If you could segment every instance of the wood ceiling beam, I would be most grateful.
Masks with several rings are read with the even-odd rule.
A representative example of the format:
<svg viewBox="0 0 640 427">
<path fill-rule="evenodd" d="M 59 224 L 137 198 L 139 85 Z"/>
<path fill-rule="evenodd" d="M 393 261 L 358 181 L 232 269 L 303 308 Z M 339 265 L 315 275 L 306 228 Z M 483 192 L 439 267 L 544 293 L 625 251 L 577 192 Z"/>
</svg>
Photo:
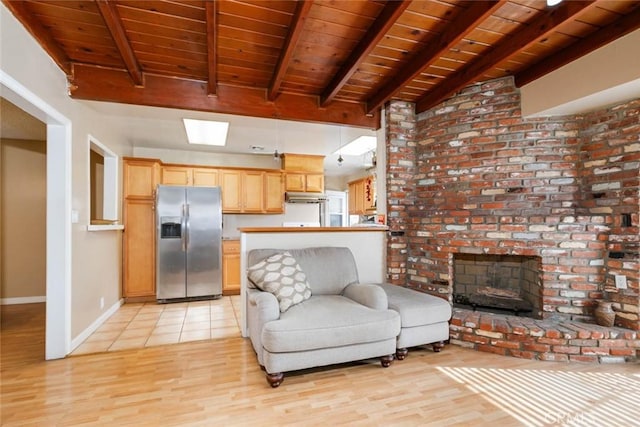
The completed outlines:
<svg viewBox="0 0 640 427">
<path fill-rule="evenodd" d="M 28 2 L 22 1 L 13 1 L 3 0 L 3 3 L 11 12 L 40 44 L 57 65 L 68 75 L 72 75 L 72 67 L 70 59 L 54 38 L 49 30 L 43 26 L 36 16 L 29 9 Z"/>
<path fill-rule="evenodd" d="M 313 0 L 301 0 L 296 3 L 296 8 L 293 15 L 289 31 L 287 35 L 273 75 L 267 91 L 267 99 L 272 102 L 279 96 L 281 85 L 293 55 L 293 52 L 300 38 L 306 19 L 313 4 Z"/>
<path fill-rule="evenodd" d="M 276 117 L 289 120 L 347 125 L 372 129 L 378 129 L 380 125 L 380 113 L 369 116 L 365 114 L 364 104 L 336 101 L 326 108 L 318 108 L 317 96 L 282 93 L 275 102 L 267 101 L 265 89 L 241 87 L 219 84 L 216 97 L 207 96 L 207 82 L 145 74 L 145 87 L 132 87 L 127 71 L 101 67 L 76 64 L 70 84 L 72 98 L 171 108 L 212 112 L 257 117 Z"/>
<path fill-rule="evenodd" d="M 207 91 L 209 96 L 215 96 L 217 93 L 217 43 L 218 11 L 218 1 L 205 1 L 206 13 L 207 48 L 208 78 L 208 89 Z"/>
<path fill-rule="evenodd" d="M 576 42 L 555 54 L 550 56 L 515 75 L 515 83 L 518 88 L 537 79 L 603 46 L 640 28 L 640 8 L 637 8 L 634 12 L 627 14 L 620 19 L 602 28 L 591 35 Z"/>
<path fill-rule="evenodd" d="M 334 76 L 331 81 L 325 88 L 320 98 L 320 105 L 323 107 L 329 104 L 356 71 L 363 60 L 369 55 L 402 14 L 411 3 L 411 0 L 406 0 L 402 1 L 388 1 L 383 9 L 340 69 Z"/>
<path fill-rule="evenodd" d="M 506 3 L 506 0 L 498 1 L 479 1 L 467 2 L 468 8 L 460 13 L 444 30 L 434 41 L 428 41 L 424 48 L 417 52 L 408 63 L 375 94 L 367 102 L 367 111 L 371 112 L 378 109 L 403 87 L 412 81 L 427 67 L 439 59 L 442 53 L 447 51 L 475 29 L 478 24 L 486 19 L 493 13 Z"/>
<path fill-rule="evenodd" d="M 136 57 L 127 37 L 116 4 L 110 0 L 95 0 L 100 12 L 122 58 L 130 76 L 133 81 L 135 86 L 143 86 L 144 83 L 142 71 L 139 65 Z"/>
<path fill-rule="evenodd" d="M 507 37 L 487 53 L 480 56 L 476 61 L 468 63 L 449 78 L 416 102 L 416 112 L 420 113 L 433 107 L 452 94 L 474 81 L 497 64 L 518 52 L 525 49 L 551 33 L 559 26 L 568 20 L 585 11 L 595 1 L 566 1 L 557 6 L 542 13 L 531 21 L 526 28 L 516 32 L 513 36 Z"/>
</svg>

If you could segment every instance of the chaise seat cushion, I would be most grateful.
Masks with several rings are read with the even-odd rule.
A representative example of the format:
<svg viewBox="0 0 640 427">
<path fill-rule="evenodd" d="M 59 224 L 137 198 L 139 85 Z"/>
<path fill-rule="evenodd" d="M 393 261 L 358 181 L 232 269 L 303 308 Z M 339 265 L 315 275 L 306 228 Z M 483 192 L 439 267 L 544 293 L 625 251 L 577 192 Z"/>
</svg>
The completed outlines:
<svg viewBox="0 0 640 427">
<path fill-rule="evenodd" d="M 373 310 L 341 295 L 315 295 L 310 299 L 291 307 L 285 312 L 281 314 L 279 319 L 265 323 L 261 335 L 262 346 L 270 353 L 279 353 L 303 351 L 344 346 L 381 341 L 396 337 L 400 331 L 400 318 L 397 312 L 390 310 Z"/>
<path fill-rule="evenodd" d="M 452 314 L 451 305 L 445 300 L 438 297 L 399 286 L 390 284 L 381 284 L 387 295 L 390 309 L 400 312 L 402 327 L 407 328 L 434 324 L 449 320 Z"/>
</svg>

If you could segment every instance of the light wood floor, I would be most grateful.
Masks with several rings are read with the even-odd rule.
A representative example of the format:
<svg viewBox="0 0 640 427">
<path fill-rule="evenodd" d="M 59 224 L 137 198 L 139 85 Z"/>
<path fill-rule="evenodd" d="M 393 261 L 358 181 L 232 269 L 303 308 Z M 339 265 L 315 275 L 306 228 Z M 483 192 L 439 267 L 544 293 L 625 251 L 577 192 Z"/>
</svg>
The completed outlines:
<svg viewBox="0 0 640 427">
<path fill-rule="evenodd" d="M 425 350 L 410 351 L 406 360 L 394 362 L 390 368 L 383 369 L 376 360 L 286 374 L 283 384 L 275 390 L 268 386 L 248 340 L 240 338 L 227 338 L 80 356 L 45 363 L 43 340 L 44 311 L 42 305 L 2 307 L 0 424 L 4 426 L 216 426 L 345 425 L 522 426 L 581 425 L 588 426 L 640 426 L 640 365 L 589 365 L 528 361 L 476 352 L 449 344 L 441 354 Z"/>
</svg>

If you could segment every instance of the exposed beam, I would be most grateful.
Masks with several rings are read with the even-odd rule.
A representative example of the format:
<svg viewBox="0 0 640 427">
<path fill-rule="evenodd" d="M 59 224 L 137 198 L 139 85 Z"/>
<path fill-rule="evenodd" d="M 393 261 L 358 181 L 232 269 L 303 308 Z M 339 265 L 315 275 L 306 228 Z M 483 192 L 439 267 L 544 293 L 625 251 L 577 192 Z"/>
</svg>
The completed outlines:
<svg viewBox="0 0 640 427">
<path fill-rule="evenodd" d="M 267 91 L 267 99 L 272 102 L 278 97 L 283 79 L 292 58 L 294 50 L 300 38 L 306 19 L 313 4 L 313 0 L 299 0 L 296 4 L 296 8 L 293 15 L 291 24 L 273 75 Z"/>
<path fill-rule="evenodd" d="M 109 0 L 96 0 L 96 3 L 108 29 L 124 62 L 130 76 L 136 86 L 143 86 L 143 74 L 125 32 L 117 7 L 113 1 Z"/>
<path fill-rule="evenodd" d="M 411 3 L 411 0 L 406 0 L 402 1 L 388 1 L 385 6 L 343 65 L 330 82 L 325 88 L 320 98 L 320 105 L 324 107 L 333 100 L 336 95 L 356 71 L 360 64 L 371 52 L 377 45 Z"/>
<path fill-rule="evenodd" d="M 132 87 L 127 71 L 75 64 L 73 77 L 70 83 L 72 98 L 181 109 L 213 112 L 258 117 L 278 117 L 283 119 L 312 122 L 340 124 L 373 129 L 380 128 L 380 113 L 371 116 L 365 115 L 364 104 L 336 101 L 326 108 L 318 108 L 317 96 L 282 93 L 275 102 L 267 101 L 265 89 L 247 88 L 218 84 L 218 97 L 207 96 L 207 82 L 158 76 L 153 74 L 145 74 L 145 88 Z"/>
<path fill-rule="evenodd" d="M 371 112 L 376 110 L 392 97 L 395 93 L 414 79 L 427 67 L 439 59 L 442 53 L 447 51 L 475 29 L 477 25 L 502 6 L 507 0 L 485 1 L 467 2 L 468 8 L 459 14 L 434 41 L 428 41 L 424 48 L 417 52 L 407 64 L 375 94 L 367 102 L 367 111 Z"/>
<path fill-rule="evenodd" d="M 591 35 L 576 42 L 555 54 L 550 56 L 521 72 L 515 75 L 515 80 L 516 86 L 520 87 L 537 79 L 603 46 L 640 28 L 640 7 L 633 12 L 610 24 L 595 32 Z"/>
<path fill-rule="evenodd" d="M 524 28 L 511 37 L 507 37 L 490 51 L 480 56 L 476 61 L 468 63 L 451 77 L 431 91 L 425 96 L 416 102 L 416 112 L 422 112 L 435 106 L 447 97 L 475 80 L 488 70 L 507 58 L 535 43 L 552 32 L 561 24 L 582 12 L 591 5 L 594 1 L 567 1 L 554 8 L 540 14 Z"/>
<path fill-rule="evenodd" d="M 208 74 L 208 89 L 207 91 L 209 96 L 215 96 L 217 93 L 217 47 L 218 1 L 205 1 L 206 11 L 207 50 Z"/>
<path fill-rule="evenodd" d="M 43 26 L 36 16 L 29 9 L 28 2 L 22 1 L 13 1 L 3 0 L 3 3 L 40 44 L 51 57 L 58 66 L 68 75 L 72 75 L 72 68 L 70 59 L 54 38 L 48 29 Z"/>
</svg>

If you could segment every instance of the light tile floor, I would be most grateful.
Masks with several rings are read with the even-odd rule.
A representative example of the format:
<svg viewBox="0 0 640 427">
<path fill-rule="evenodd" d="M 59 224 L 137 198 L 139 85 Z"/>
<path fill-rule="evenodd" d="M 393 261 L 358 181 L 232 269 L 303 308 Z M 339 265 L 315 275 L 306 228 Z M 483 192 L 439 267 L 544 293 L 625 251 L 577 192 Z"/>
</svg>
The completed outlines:
<svg viewBox="0 0 640 427">
<path fill-rule="evenodd" d="M 125 304 L 79 346 L 71 354 L 75 355 L 130 349 L 192 341 L 239 336 L 240 296 L 226 296 L 216 300 L 164 304 L 150 303 L 141 303 Z"/>
</svg>

